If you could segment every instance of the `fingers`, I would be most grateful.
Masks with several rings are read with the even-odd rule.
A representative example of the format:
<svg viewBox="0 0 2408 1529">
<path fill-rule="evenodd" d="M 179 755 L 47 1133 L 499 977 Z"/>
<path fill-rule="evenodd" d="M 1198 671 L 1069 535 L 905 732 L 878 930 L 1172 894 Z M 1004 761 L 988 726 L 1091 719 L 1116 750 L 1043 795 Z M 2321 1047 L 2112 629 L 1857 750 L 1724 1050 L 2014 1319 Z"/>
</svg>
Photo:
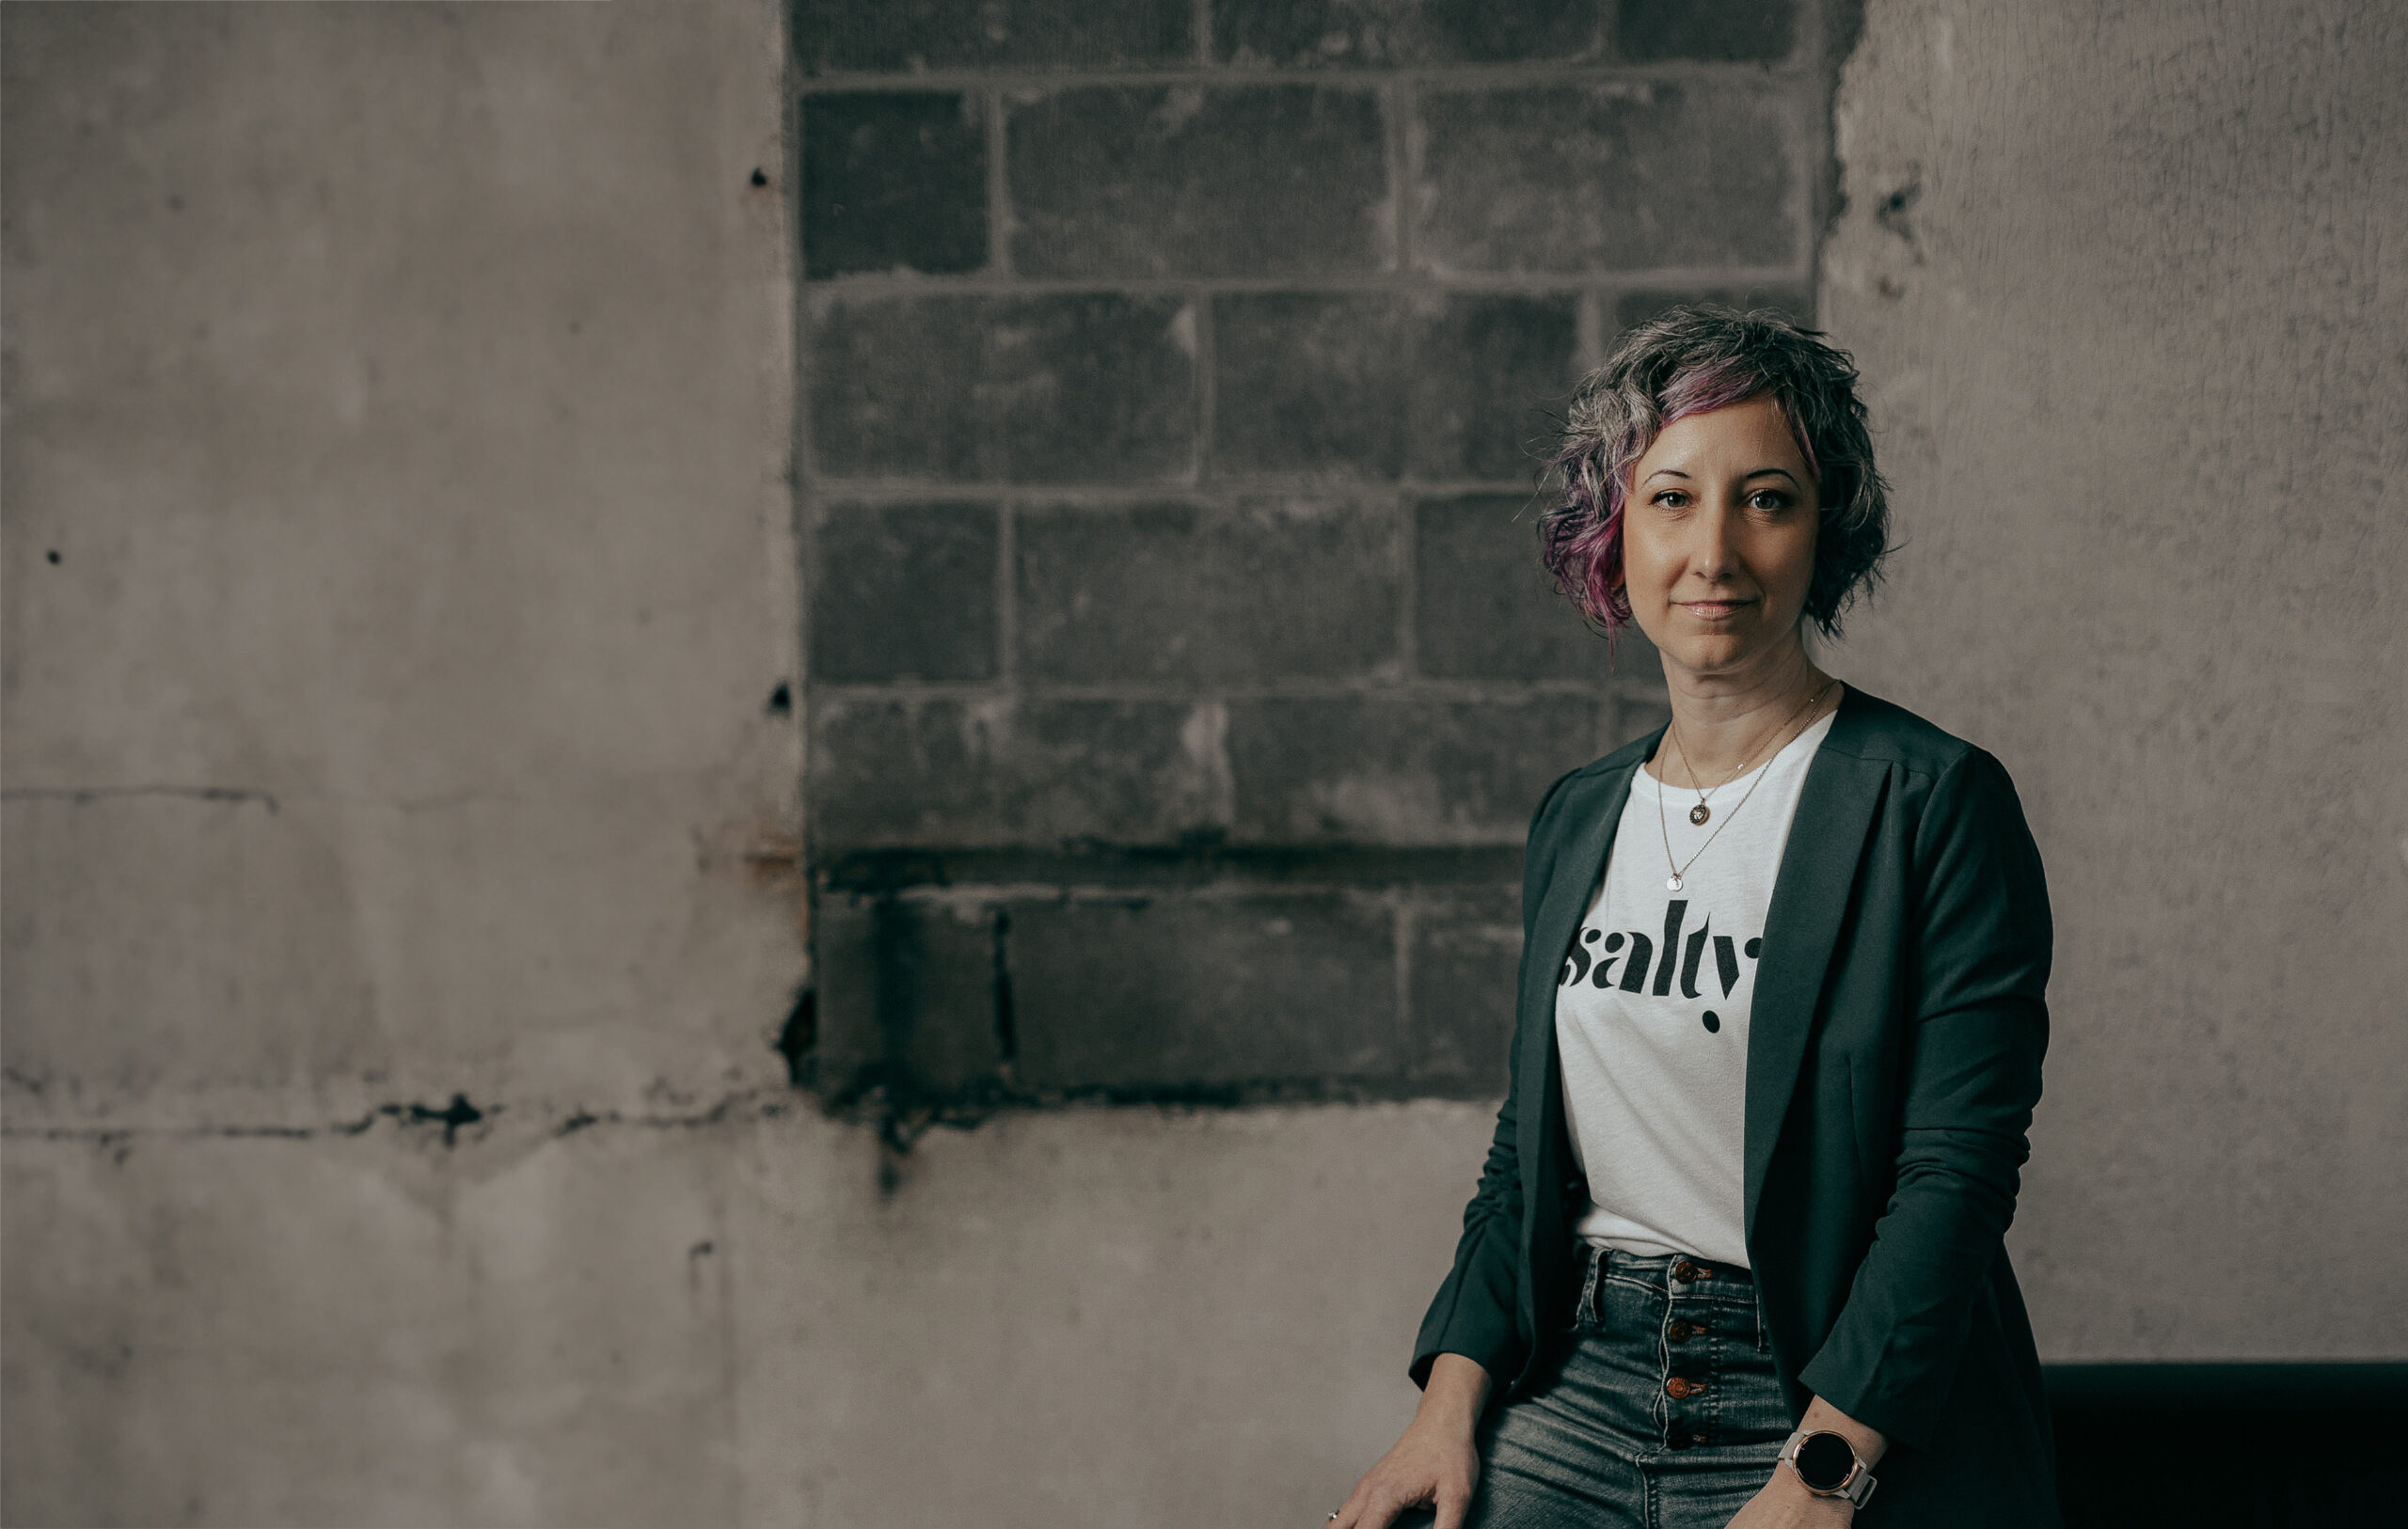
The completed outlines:
<svg viewBox="0 0 2408 1529">
<path fill-rule="evenodd" d="M 1410 1504 L 1391 1491 L 1373 1487 L 1369 1477 L 1349 1497 L 1335 1519 L 1324 1525 L 1324 1529 L 1389 1529 L 1397 1516 Z"/>
<path fill-rule="evenodd" d="M 1473 1492 L 1468 1484 L 1460 1486 L 1446 1484 L 1439 1488 L 1436 1497 L 1434 1529 L 1463 1529 Z"/>
</svg>

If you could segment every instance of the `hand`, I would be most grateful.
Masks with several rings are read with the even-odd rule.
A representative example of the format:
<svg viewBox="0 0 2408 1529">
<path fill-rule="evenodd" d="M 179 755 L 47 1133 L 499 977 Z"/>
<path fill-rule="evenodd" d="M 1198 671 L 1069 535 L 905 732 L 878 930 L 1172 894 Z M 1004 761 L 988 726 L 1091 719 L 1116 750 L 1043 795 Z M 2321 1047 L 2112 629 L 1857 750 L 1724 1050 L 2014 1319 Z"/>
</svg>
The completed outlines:
<svg viewBox="0 0 2408 1529">
<path fill-rule="evenodd" d="M 1481 1468 L 1472 1432 L 1489 1390 L 1489 1376 L 1477 1363 L 1458 1354 L 1437 1355 L 1418 1411 L 1396 1445 L 1357 1483 L 1336 1516 L 1323 1529 L 1386 1529 L 1402 1510 L 1420 1505 L 1435 1507 L 1435 1529 L 1461 1529 Z"/>
<path fill-rule="evenodd" d="M 1323 1529 L 1386 1529 L 1401 1512 L 1415 1506 L 1434 1505 L 1437 1513 L 1434 1529 L 1461 1529 L 1481 1465 L 1469 1431 L 1441 1427 L 1418 1416 L 1396 1444 L 1356 1485 L 1335 1518 Z"/>
<path fill-rule="evenodd" d="M 1728 1529 L 1843 1529 L 1852 1523 L 1855 1508 L 1846 1498 L 1818 1496 L 1809 1491 L 1791 1467 L 1778 1463 L 1768 1483 L 1729 1522 Z"/>
<path fill-rule="evenodd" d="M 1853 1522 L 1855 1505 L 1844 1497 L 1823 1497 L 1810 1491 L 1792 1467 L 1777 1462 L 1766 1485 L 1729 1523 L 1726 1529 L 1838 1529 Z M 1813 1398 L 1799 1424 L 1807 1431 L 1833 1431 L 1847 1439 L 1858 1457 L 1869 1468 L 1879 1461 L 1887 1451 L 1887 1440 L 1881 1433 L 1853 1419 L 1818 1395 Z"/>
</svg>

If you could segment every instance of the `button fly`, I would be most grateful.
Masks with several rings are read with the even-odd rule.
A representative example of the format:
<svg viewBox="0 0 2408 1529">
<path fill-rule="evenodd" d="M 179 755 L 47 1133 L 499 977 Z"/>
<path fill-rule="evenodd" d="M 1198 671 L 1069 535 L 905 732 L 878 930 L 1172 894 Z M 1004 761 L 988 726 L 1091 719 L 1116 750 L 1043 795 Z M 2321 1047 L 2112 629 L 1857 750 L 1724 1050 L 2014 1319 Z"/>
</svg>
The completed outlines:
<svg viewBox="0 0 2408 1529">
<path fill-rule="evenodd" d="M 1685 1399 L 1703 1393 L 1705 1386 L 1700 1382 L 1695 1382 L 1680 1377 L 1674 1377 L 1666 1381 L 1666 1393 L 1676 1399 Z"/>
<path fill-rule="evenodd" d="M 1705 1271 L 1696 1263 L 1684 1259 L 1676 1264 L 1671 1271 L 1675 1279 L 1683 1283 L 1691 1283 L 1702 1277 Z"/>
</svg>

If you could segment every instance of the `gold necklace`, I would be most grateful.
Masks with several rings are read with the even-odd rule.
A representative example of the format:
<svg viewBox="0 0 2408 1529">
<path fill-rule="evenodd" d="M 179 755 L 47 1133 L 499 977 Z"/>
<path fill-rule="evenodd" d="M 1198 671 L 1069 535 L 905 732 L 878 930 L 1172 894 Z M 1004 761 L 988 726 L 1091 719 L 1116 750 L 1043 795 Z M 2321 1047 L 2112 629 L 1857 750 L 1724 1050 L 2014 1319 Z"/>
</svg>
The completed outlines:
<svg viewBox="0 0 2408 1529">
<path fill-rule="evenodd" d="M 1807 707 L 1813 705 L 1830 688 L 1828 683 L 1824 687 L 1809 697 L 1807 702 L 1759 737 L 1756 743 L 1743 758 L 1743 765 L 1712 788 L 1701 790 L 1697 785 L 1698 774 L 1687 758 L 1684 745 L 1678 734 L 1676 723 L 1668 724 L 1668 729 L 1686 773 L 1690 776 L 1689 789 L 1698 792 L 1699 803 L 1689 810 L 1688 816 L 1693 826 L 1703 826 L 1712 816 L 1708 801 L 1711 794 L 1744 774 L 1766 742 L 1795 720 Z"/>
<path fill-rule="evenodd" d="M 1669 891 L 1679 892 L 1684 889 L 1686 871 L 1702 857 L 1719 834 L 1738 814 L 1769 772 L 1768 767 L 1754 780 L 1731 812 L 1686 863 L 1675 863 L 1670 843 L 1668 825 L 1664 815 L 1663 791 L 1657 790 L 1659 825 L 1670 871 L 1666 885 Z M 1807 705 L 1791 714 L 1788 722 L 1793 722 L 1822 699 L 1837 682 L 1829 681 L 1810 698 Z"/>
</svg>

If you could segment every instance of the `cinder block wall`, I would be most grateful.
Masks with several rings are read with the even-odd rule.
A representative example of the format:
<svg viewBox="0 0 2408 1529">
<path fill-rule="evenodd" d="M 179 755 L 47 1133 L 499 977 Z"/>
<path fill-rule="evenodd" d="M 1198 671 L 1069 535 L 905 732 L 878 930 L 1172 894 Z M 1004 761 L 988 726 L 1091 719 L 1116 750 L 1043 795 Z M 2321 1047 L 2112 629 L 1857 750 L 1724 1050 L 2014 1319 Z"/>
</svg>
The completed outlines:
<svg viewBox="0 0 2408 1529">
<path fill-rule="evenodd" d="M 1509 1022 L 1520 837 L 1549 780 L 1661 719 L 1662 678 L 1641 638 L 1609 652 L 1545 586 L 1535 560 L 1533 481 L 1568 389 L 1624 323 L 1698 295 L 1807 311 L 1827 164 L 1831 22 L 1813 0 L 1363 5 L 1150 0 L 1109 6 L 893 7 L 806 0 L 800 7 L 808 778 L 819 981 L 816 1050 L 798 1057 L 822 1090 L 918 1114 L 1007 1099 L 1493 1095 Z"/>
</svg>

